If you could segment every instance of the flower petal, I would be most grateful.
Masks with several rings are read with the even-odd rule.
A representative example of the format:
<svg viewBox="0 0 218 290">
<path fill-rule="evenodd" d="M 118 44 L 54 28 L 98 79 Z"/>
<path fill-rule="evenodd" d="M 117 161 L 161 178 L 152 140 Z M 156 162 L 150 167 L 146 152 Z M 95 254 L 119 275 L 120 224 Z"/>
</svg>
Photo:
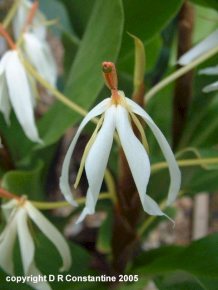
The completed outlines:
<svg viewBox="0 0 218 290">
<path fill-rule="evenodd" d="M 16 228 L 17 224 L 16 217 L 15 215 L 10 221 L 10 223 L 6 224 L 6 228 L 5 228 L 0 236 L 0 266 L 5 272 L 9 274 L 14 275 L 14 270 L 13 255 L 13 251 L 15 244 L 16 236 L 17 232 Z"/>
<path fill-rule="evenodd" d="M 63 237 L 50 221 L 43 216 L 40 211 L 37 210 L 31 203 L 27 201 L 25 204 L 25 207 L 27 211 L 29 216 L 43 233 L 55 246 L 57 249 L 61 257 L 63 262 L 63 266 L 60 269 L 60 271 L 64 271 L 68 270 L 71 266 L 71 255 L 69 247 L 67 243 Z"/>
<path fill-rule="evenodd" d="M 27 217 L 27 211 L 23 208 L 21 207 L 17 213 L 16 217 L 17 219 L 17 228 L 19 241 L 21 252 L 22 261 L 25 275 L 28 275 L 32 262 L 33 264 L 34 258 L 35 248 L 32 237 L 29 230 L 27 222 L 28 215 Z"/>
<path fill-rule="evenodd" d="M 110 98 L 107 98 L 100 103 L 91 110 L 86 116 L 83 120 L 78 129 L 69 147 L 63 163 L 61 175 L 60 180 L 60 188 L 65 198 L 68 202 L 74 206 L 78 205 L 77 204 L 73 198 L 71 190 L 69 183 L 69 171 L 70 161 L 76 144 L 81 132 L 88 122 L 95 117 L 101 114 L 106 110 L 110 103 Z"/>
<path fill-rule="evenodd" d="M 16 51 L 11 51 L 10 59 L 7 64 L 6 71 L 6 77 L 10 98 L 11 103 L 17 117 L 27 137 L 34 142 L 43 143 L 39 138 L 37 130 L 35 123 L 34 116 L 31 93 L 27 78 L 26 73 L 19 59 L 18 55 Z"/>
<path fill-rule="evenodd" d="M 178 61 L 179 64 L 182 65 L 186 65 L 188 64 L 200 56 L 218 45 L 218 29 L 211 34 L 187 52 L 180 57 Z"/>
<path fill-rule="evenodd" d="M 218 81 L 215 82 L 203 88 L 203 92 L 207 93 L 218 90 Z"/>
<path fill-rule="evenodd" d="M 181 183 L 181 173 L 178 166 L 173 153 L 166 139 L 160 130 L 156 125 L 149 115 L 138 105 L 130 99 L 126 98 L 126 100 L 128 104 L 131 108 L 133 112 L 141 116 L 146 122 L 148 126 L 149 126 L 157 140 L 162 151 L 165 157 L 169 167 L 170 176 L 171 180 L 170 185 L 167 202 L 169 204 L 173 203 L 175 200 L 179 191 Z"/>
<path fill-rule="evenodd" d="M 212 75 L 218 75 L 218 66 L 213 66 L 215 67 L 210 67 L 203 69 L 199 71 L 199 74 Z"/>
<path fill-rule="evenodd" d="M 54 86 L 56 85 L 57 73 L 57 68 L 50 49 L 46 42 L 42 41 L 41 41 L 32 33 L 25 33 L 24 36 L 24 47 L 25 53 L 32 64 L 32 65 L 36 67 L 41 76 Z"/>
<path fill-rule="evenodd" d="M 52 290 L 52 289 L 48 283 L 43 281 L 38 281 L 37 283 L 29 282 L 26 283 L 31 286 L 33 288 L 37 290 Z M 30 267 L 29 272 L 29 276 L 41 276 L 43 275 L 36 266 L 34 262 L 34 260 Z"/>
<path fill-rule="evenodd" d="M 124 151 L 126 157 L 131 171 L 143 206 L 144 211 L 151 215 L 165 215 L 160 209 L 157 203 L 150 197 L 146 193 L 147 186 L 150 176 L 150 164 L 148 156 L 146 151 L 143 146 L 137 138 L 134 133 L 129 119 L 129 115 L 127 110 L 121 106 L 117 106 L 116 122 L 116 126 L 122 147 Z"/>
<path fill-rule="evenodd" d="M 115 128 L 115 120 L 116 108 L 113 104 L 109 109 L 106 110 L 103 123 L 101 128 L 97 135 L 96 139 L 91 147 L 86 160 L 85 165 L 85 169 L 88 181 L 89 187 L 87 192 L 86 205 L 82 213 L 77 222 L 78 223 L 84 219 L 87 214 L 92 214 L 95 212 L 95 208 L 98 197 L 100 191 L 104 176 L 104 174 L 107 164 L 112 145 L 113 141 L 113 137 Z"/>
<path fill-rule="evenodd" d="M 32 5 L 31 1 L 26 0 L 22 0 L 18 7 L 17 12 L 13 19 L 13 30 L 15 37 L 16 41 L 20 36 L 20 35 L 23 31 L 24 26 L 26 22 L 27 16 L 30 10 Z M 46 38 L 46 27 L 42 24 L 46 19 L 44 15 L 38 10 L 36 13 L 31 27 L 31 31 L 41 40 L 45 40 Z"/>
</svg>

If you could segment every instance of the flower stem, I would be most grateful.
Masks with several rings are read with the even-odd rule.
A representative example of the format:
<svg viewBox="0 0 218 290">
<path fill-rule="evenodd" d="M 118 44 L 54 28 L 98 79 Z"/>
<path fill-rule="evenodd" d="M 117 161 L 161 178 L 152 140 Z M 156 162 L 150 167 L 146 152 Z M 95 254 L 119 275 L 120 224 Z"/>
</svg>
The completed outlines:
<svg viewBox="0 0 218 290">
<path fill-rule="evenodd" d="M 218 158 L 200 158 L 198 159 L 191 159 L 181 160 L 177 160 L 177 164 L 181 167 L 185 167 L 201 165 L 201 166 L 205 165 L 214 164 L 218 164 Z M 168 166 L 166 162 L 160 162 L 158 163 L 154 164 L 151 166 L 151 170 L 153 174 L 154 173 L 160 170 L 167 168 Z"/>
<path fill-rule="evenodd" d="M 112 200 L 114 204 L 117 204 L 117 196 L 115 183 L 113 177 L 111 173 L 107 168 L 105 171 L 105 173 L 104 178 L 107 185 L 108 190 L 111 196 L 111 200 Z"/>
<path fill-rule="evenodd" d="M 50 202 L 46 202 L 30 201 L 34 206 L 41 210 L 57 209 L 58 208 L 72 206 L 66 201 Z M 112 198 L 110 193 L 104 193 L 106 192 L 99 194 L 99 200 L 110 199 Z M 85 203 L 86 199 L 87 198 L 83 197 L 76 200 L 79 205 L 81 205 Z"/>
<path fill-rule="evenodd" d="M 83 116 L 85 116 L 87 115 L 87 111 L 75 103 L 70 100 L 64 95 L 55 88 L 44 79 L 40 76 L 40 75 L 33 67 L 29 62 L 27 62 L 21 54 L 20 52 L 20 58 L 24 66 L 29 73 L 43 86 L 47 89 L 61 102 L 74 111 Z M 99 119 L 95 118 L 93 120 L 97 125 L 98 120 Z"/>
<path fill-rule="evenodd" d="M 20 0 L 15 0 L 13 4 L 5 18 L 2 24 L 5 29 L 9 26 L 16 13 L 17 10 L 20 3 Z"/>
<path fill-rule="evenodd" d="M 145 95 L 144 97 L 147 103 L 151 98 L 163 88 L 178 78 L 185 74 L 211 57 L 218 53 L 218 47 L 215 47 L 202 55 L 202 56 L 198 58 L 189 64 L 179 69 L 173 73 L 171 74 L 156 85 L 146 94 Z"/>
</svg>

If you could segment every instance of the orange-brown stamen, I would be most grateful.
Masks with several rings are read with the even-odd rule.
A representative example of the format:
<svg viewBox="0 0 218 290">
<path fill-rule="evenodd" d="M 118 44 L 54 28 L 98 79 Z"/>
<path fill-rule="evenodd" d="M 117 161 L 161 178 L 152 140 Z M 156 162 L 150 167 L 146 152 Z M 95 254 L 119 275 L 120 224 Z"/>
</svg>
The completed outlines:
<svg viewBox="0 0 218 290">
<path fill-rule="evenodd" d="M 0 33 L 6 40 L 10 48 L 14 50 L 16 49 L 16 45 L 9 34 L 8 33 L 2 25 L 0 23 Z"/>
<path fill-rule="evenodd" d="M 6 190 L 2 188 L 0 188 L 0 197 L 8 199 L 15 199 L 20 201 L 21 197 L 11 193 Z"/>
<path fill-rule="evenodd" d="M 23 32 L 26 32 L 31 24 L 32 24 L 33 21 L 36 13 L 38 9 L 39 5 L 39 4 L 38 0 L 35 0 L 30 9 L 29 10 L 26 20 L 26 21 L 23 28 Z"/>
<path fill-rule="evenodd" d="M 109 62 L 103 62 L 102 65 L 103 74 L 105 81 L 105 82 L 107 86 L 111 91 L 112 95 L 112 99 L 117 105 L 118 101 L 119 103 L 120 97 L 118 93 L 118 80 L 117 75 L 116 68 L 114 64 L 115 63 Z"/>
</svg>

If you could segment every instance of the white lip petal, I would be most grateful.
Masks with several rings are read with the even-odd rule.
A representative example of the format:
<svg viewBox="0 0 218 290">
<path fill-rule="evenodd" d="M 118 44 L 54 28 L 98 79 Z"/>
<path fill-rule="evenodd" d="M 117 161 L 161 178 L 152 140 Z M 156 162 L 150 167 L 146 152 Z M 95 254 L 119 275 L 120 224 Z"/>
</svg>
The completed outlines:
<svg viewBox="0 0 218 290">
<path fill-rule="evenodd" d="M 13 275 L 14 275 L 14 270 L 13 255 L 13 251 L 15 243 L 17 231 L 16 228 L 16 218 L 13 218 L 10 222 L 10 224 L 7 224 L 5 229 L 0 236 L 0 265 L 6 273 Z"/>
<path fill-rule="evenodd" d="M 165 215 L 160 209 L 157 203 L 153 199 L 146 195 L 146 190 L 150 175 L 150 164 L 148 156 L 143 146 L 137 138 L 134 133 L 132 129 L 130 121 L 128 117 L 129 117 L 128 111 L 120 105 L 117 107 L 116 122 L 116 129 L 117 129 L 121 144 L 128 162 L 130 168 L 140 197 L 143 208 L 148 214 L 153 215 Z"/>
<path fill-rule="evenodd" d="M 215 67 L 211 67 L 203 69 L 199 71 L 199 74 L 212 75 L 218 75 L 218 66 L 213 66 Z"/>
<path fill-rule="evenodd" d="M 203 88 L 203 92 L 207 93 L 218 90 L 218 81 L 216 82 L 215 82 Z"/>
<path fill-rule="evenodd" d="M 73 198 L 73 197 L 69 183 L 69 170 L 70 162 L 75 146 L 80 135 L 83 129 L 90 120 L 97 116 L 101 114 L 106 110 L 109 105 L 111 101 L 109 97 L 100 103 L 91 110 L 86 116 L 81 123 L 69 147 L 63 163 L 61 175 L 60 180 L 60 188 L 65 198 L 68 202 L 74 206 L 77 206 L 77 204 Z"/>
<path fill-rule="evenodd" d="M 16 217 L 17 221 L 17 228 L 19 241 L 21 252 L 22 262 L 24 270 L 25 275 L 28 275 L 30 267 L 34 259 L 35 248 L 32 237 L 29 230 L 27 222 L 27 217 L 28 219 L 27 213 L 25 209 L 21 207 L 17 213 Z"/>
<path fill-rule="evenodd" d="M 126 99 L 126 100 L 128 104 L 131 108 L 133 112 L 141 116 L 146 122 L 152 131 L 165 157 L 168 164 L 171 179 L 170 184 L 167 202 L 167 204 L 170 204 L 174 202 L 176 198 L 180 188 L 181 184 L 181 173 L 178 166 L 173 153 L 166 139 L 160 130 L 156 125 L 151 118 L 141 107 L 131 100 L 127 98 Z"/>
<path fill-rule="evenodd" d="M 82 213 L 77 222 L 81 222 L 87 214 L 93 214 L 95 211 L 95 207 L 101 187 L 103 181 L 104 175 L 112 145 L 113 141 L 113 137 L 115 128 L 115 119 L 116 107 L 112 106 L 105 112 L 104 121 L 102 126 L 97 135 L 96 139 L 91 147 L 86 160 L 85 165 L 85 169 L 88 181 L 89 187 L 87 192 L 86 205 Z"/>
<path fill-rule="evenodd" d="M 34 142 L 42 143 L 38 135 L 37 129 L 35 124 L 31 93 L 27 78 L 26 73 L 19 59 L 17 52 L 13 51 L 11 54 L 10 59 L 7 63 L 6 72 L 6 77 L 11 104 L 20 123 L 27 137 Z"/>
<path fill-rule="evenodd" d="M 56 85 L 57 73 L 57 69 L 51 51 L 46 42 L 42 41 L 41 41 L 32 33 L 25 33 L 24 36 L 24 49 L 25 53 L 32 64 L 34 66 L 35 66 L 37 70 L 43 78 L 44 78 L 50 83 L 54 86 Z"/>
<path fill-rule="evenodd" d="M 41 213 L 41 212 L 36 209 L 30 202 L 25 202 L 25 207 L 28 212 L 29 217 L 30 217 L 47 238 L 54 244 L 58 251 L 62 259 L 63 263 L 62 268 L 61 266 L 60 271 L 64 271 L 68 270 L 71 266 L 72 261 L 71 260 L 71 255 L 69 247 L 65 240 L 58 230 L 53 226 L 53 224 L 48 221 Z"/>
<path fill-rule="evenodd" d="M 205 53 L 218 45 L 218 29 L 216 30 L 206 38 L 191 49 L 186 53 L 179 58 L 178 63 L 181 65 L 186 65 L 188 64 L 197 58 L 201 55 Z"/>
</svg>

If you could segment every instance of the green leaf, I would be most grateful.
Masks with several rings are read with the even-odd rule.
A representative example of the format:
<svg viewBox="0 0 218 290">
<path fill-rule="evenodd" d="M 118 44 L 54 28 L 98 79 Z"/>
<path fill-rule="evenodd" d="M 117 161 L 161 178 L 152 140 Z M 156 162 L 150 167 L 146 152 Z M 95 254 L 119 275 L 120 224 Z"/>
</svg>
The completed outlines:
<svg viewBox="0 0 218 290">
<path fill-rule="evenodd" d="M 42 161 L 38 161 L 38 162 L 33 169 L 25 170 L 13 170 L 8 172 L 3 176 L 2 181 L 2 187 L 8 190 L 13 193 L 20 195 L 27 195 L 29 199 L 39 200 L 42 196 L 43 188 L 42 181 L 41 183 L 42 175 L 41 177 L 43 167 L 43 163 Z"/>
<path fill-rule="evenodd" d="M 103 79 L 101 73 L 101 65 L 102 61 L 107 60 L 115 61 L 119 51 L 123 27 L 123 12 L 121 0 L 107 1 L 99 0 L 94 7 L 86 31 L 82 40 L 74 62 L 73 63 L 64 93 L 73 101 L 79 104 L 85 109 L 89 109 L 99 94 L 103 86 Z M 78 114 L 58 102 L 57 102 L 44 117 L 39 123 L 40 133 L 44 140 L 46 145 L 50 144 L 58 140 L 67 128 L 74 124 L 79 118 Z M 54 123 L 54 127 L 50 125 Z"/>
<path fill-rule="evenodd" d="M 215 233 L 197 241 L 192 242 L 189 246 L 184 247 L 180 246 L 169 246 L 160 248 L 156 250 L 152 250 L 142 254 L 135 260 L 134 265 L 130 272 L 134 272 L 140 275 L 146 276 L 147 275 L 158 275 L 175 272 L 176 271 L 184 271 L 190 273 L 194 275 L 203 277 L 208 278 L 218 278 L 217 268 L 218 270 L 218 257 L 216 254 L 218 242 L 218 234 Z"/>
<path fill-rule="evenodd" d="M 96 247 L 97 248 L 99 252 L 106 254 L 110 253 L 111 251 L 111 245 L 112 231 L 113 217 L 112 212 L 108 210 L 107 213 L 107 215 L 100 228 L 98 233 L 98 237 Z"/>
<path fill-rule="evenodd" d="M 123 1 L 124 5 L 125 17 L 125 24 L 124 31 L 133 34 L 141 39 L 143 42 L 145 44 L 158 34 L 176 14 L 181 6 L 183 2 L 182 0 L 170 0 L 166 3 L 160 0 L 153 1 L 151 0 L 138 0 L 134 1 L 130 0 Z M 133 69 L 134 56 L 134 48 L 131 40 L 127 33 L 124 33 L 122 45 L 121 52 L 118 65 L 124 69 L 130 66 L 130 64 Z M 131 58 L 127 57 L 131 54 Z M 147 49 L 146 52 L 147 55 Z"/>
<path fill-rule="evenodd" d="M 205 7 L 212 8 L 218 10 L 218 4 L 217 0 L 190 0 L 194 3 Z"/>
<path fill-rule="evenodd" d="M 73 33 L 73 31 L 71 25 L 65 6 L 61 3 L 56 0 L 40 0 L 40 10 L 45 14 L 47 19 L 50 20 L 52 20 L 57 19 L 59 22 L 60 23 L 52 27 L 53 32 L 55 32 L 55 34 L 60 35 L 60 29 L 66 31 L 64 32 Z M 59 28 L 59 29 L 57 28 L 58 26 Z"/>
</svg>

